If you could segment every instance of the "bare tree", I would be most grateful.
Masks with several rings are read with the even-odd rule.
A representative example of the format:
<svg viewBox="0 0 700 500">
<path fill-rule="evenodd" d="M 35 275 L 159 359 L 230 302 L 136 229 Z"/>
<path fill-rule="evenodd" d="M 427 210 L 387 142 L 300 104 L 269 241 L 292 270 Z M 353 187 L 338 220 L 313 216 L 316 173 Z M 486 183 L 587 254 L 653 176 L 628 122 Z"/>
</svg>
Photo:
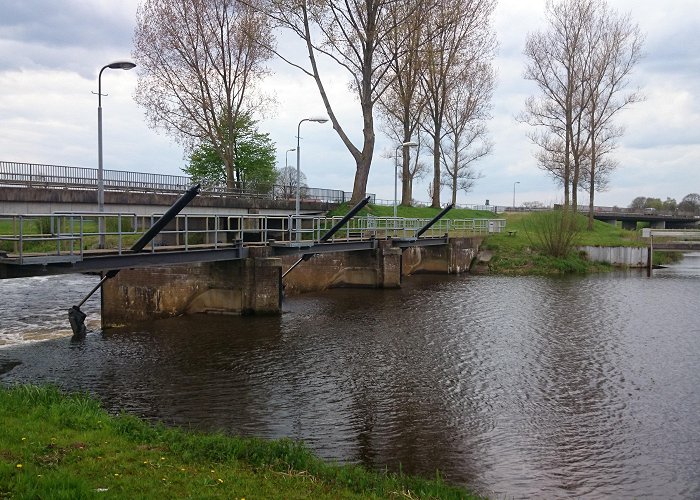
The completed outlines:
<svg viewBox="0 0 700 500">
<path fill-rule="evenodd" d="M 587 105 L 587 87 L 584 81 L 586 58 L 585 49 L 585 35 L 590 28 L 593 17 L 592 0 L 564 0 L 556 5 L 550 0 L 546 6 L 546 14 L 550 29 L 533 33 L 528 36 L 524 53 L 528 59 L 524 76 L 536 83 L 540 91 L 539 98 L 531 97 L 526 101 L 524 113 L 518 119 L 540 129 L 530 134 L 531 140 L 545 152 L 538 159 L 550 173 L 560 172 L 560 181 L 564 187 L 564 207 L 575 206 L 579 172 L 579 162 L 586 145 L 581 140 L 584 111 Z M 554 168 L 557 160 L 561 160 L 561 168 Z"/>
<path fill-rule="evenodd" d="M 375 145 L 375 136 L 373 111 L 375 104 L 387 87 L 385 76 L 389 69 L 392 60 L 386 55 L 391 51 L 382 49 L 388 38 L 394 36 L 396 26 L 402 24 L 405 19 L 392 16 L 398 12 L 389 9 L 397 0 L 348 0 L 341 2 L 329 0 L 269 0 L 268 11 L 282 27 L 289 29 L 303 40 L 309 60 L 308 65 L 296 62 L 278 53 L 283 60 L 300 69 L 315 80 L 321 97 L 334 128 L 342 141 L 355 160 L 356 170 L 353 188 L 352 201 L 357 202 L 364 196 Z M 358 97 L 362 119 L 362 143 L 359 147 L 354 144 L 340 122 L 327 93 L 319 65 L 322 58 L 333 62 L 348 73 L 351 87 Z M 404 16 L 413 15 L 413 12 L 407 12 Z"/>
<path fill-rule="evenodd" d="M 424 179 L 430 172 L 433 168 L 421 159 L 421 151 L 424 146 L 420 129 L 417 129 L 417 137 L 418 148 L 407 148 L 409 153 L 405 153 L 404 165 L 408 166 L 408 173 L 406 178 L 403 169 L 399 171 L 399 178 L 401 179 L 403 188 L 412 198 L 401 202 L 404 206 L 414 205 L 413 192 L 413 184 L 416 179 Z M 415 155 L 411 155 L 411 149 L 415 149 Z"/>
<path fill-rule="evenodd" d="M 621 136 L 623 131 L 612 122 L 614 116 L 628 105 L 644 99 L 638 91 L 625 92 L 629 82 L 629 76 L 633 68 L 641 57 L 644 38 L 637 24 L 633 23 L 628 15 L 620 15 L 603 3 L 598 8 L 596 23 L 590 33 L 589 39 L 592 55 L 590 69 L 591 74 L 588 80 L 590 99 L 588 111 L 588 130 L 590 146 L 589 167 L 586 175 L 589 193 L 588 229 L 592 230 L 595 191 L 604 188 L 609 175 L 616 166 L 616 162 L 605 156 L 615 147 L 615 139 Z"/>
<path fill-rule="evenodd" d="M 443 185 L 450 187 L 452 204 L 456 204 L 457 191 L 469 192 L 473 188 L 475 181 L 483 176 L 473 169 L 473 163 L 491 152 L 493 146 L 487 135 L 487 130 L 484 121 L 489 118 L 490 101 L 495 84 L 495 77 L 490 64 L 484 62 L 471 65 L 461 81 L 454 85 L 447 97 L 447 107 L 445 115 L 444 129 L 445 133 L 441 145 L 441 161 L 444 168 Z"/>
<path fill-rule="evenodd" d="M 443 126 L 448 105 L 448 97 L 452 89 L 469 70 L 474 62 L 479 62 L 493 54 L 495 50 L 495 39 L 490 29 L 489 18 L 495 7 L 495 0 L 460 0 L 456 1 L 436 0 L 433 9 L 423 17 L 428 26 L 427 39 L 421 47 L 422 59 L 422 91 L 426 94 L 425 117 L 422 126 L 431 139 L 431 152 L 433 156 L 433 171 L 431 207 L 440 208 L 441 168 L 441 143 L 444 135 Z"/>
<path fill-rule="evenodd" d="M 257 7 L 258 0 L 146 0 L 138 7 L 133 54 L 140 70 L 135 99 L 144 109 L 152 127 L 161 128 L 190 150 L 202 142 L 209 143 L 224 161 L 228 188 L 234 187 L 235 149 L 236 124 L 240 117 L 260 108 L 263 98 L 255 92 L 255 87 L 266 74 L 265 62 L 273 55 L 268 49 L 274 45 L 270 22 Z"/>
<path fill-rule="evenodd" d="M 406 14 L 414 12 L 427 12 L 433 3 L 429 0 L 405 0 L 391 5 L 389 10 L 394 28 L 382 48 L 391 65 L 385 76 L 387 83 L 387 90 L 379 97 L 378 104 L 383 118 L 385 134 L 397 145 L 416 140 L 423 112 L 425 97 L 420 91 L 421 63 L 420 48 L 425 37 L 426 27 L 422 16 Z M 419 151 L 416 151 L 415 161 L 411 163 L 410 147 L 405 147 L 402 156 L 402 165 L 400 176 L 402 181 L 401 204 L 405 206 L 411 205 L 413 197 L 412 189 L 414 177 L 423 174 L 424 170 L 418 160 Z"/>
<path fill-rule="evenodd" d="M 640 99 L 639 93 L 633 92 L 623 95 L 629 74 L 640 57 L 642 40 L 638 27 L 632 24 L 628 16 L 621 16 L 609 9 L 604 0 L 563 0 L 558 3 L 548 2 L 546 8 L 549 27 L 548 31 L 531 34 L 527 39 L 525 51 L 528 61 L 524 78 L 535 81 L 540 91 L 540 96 L 528 98 L 519 120 L 537 128 L 529 137 L 541 149 L 536 154 L 539 165 L 564 186 L 565 207 L 578 208 L 577 195 L 579 187 L 587 187 L 589 191 L 589 228 L 592 224 L 593 201 L 595 190 L 607 182 L 607 177 L 617 163 L 602 157 L 612 150 L 622 130 L 612 124 L 612 117 L 627 105 Z"/>
<path fill-rule="evenodd" d="M 296 194 L 296 186 L 297 182 L 296 167 L 286 166 L 279 169 L 278 170 L 276 191 L 278 196 L 284 199 L 293 199 Z M 303 199 L 307 186 L 307 179 L 305 174 L 300 171 L 299 179 L 300 195 Z"/>
</svg>

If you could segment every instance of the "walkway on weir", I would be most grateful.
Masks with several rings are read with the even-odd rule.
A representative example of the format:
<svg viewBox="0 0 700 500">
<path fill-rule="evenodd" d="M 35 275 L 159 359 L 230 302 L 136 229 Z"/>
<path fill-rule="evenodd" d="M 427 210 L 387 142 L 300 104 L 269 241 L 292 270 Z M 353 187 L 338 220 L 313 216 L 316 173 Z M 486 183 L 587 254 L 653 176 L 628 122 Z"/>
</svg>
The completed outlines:
<svg viewBox="0 0 700 500">
<path fill-rule="evenodd" d="M 44 275 L 103 271 L 117 269 L 242 259 L 248 257 L 253 247 L 271 247 L 274 255 L 301 255 L 374 249 L 380 240 L 390 240 L 393 246 L 404 248 L 417 246 L 444 245 L 449 237 L 477 235 L 504 231 L 505 219 L 440 219 L 419 238 L 416 233 L 428 223 L 429 219 L 381 217 L 354 217 L 327 241 L 322 241 L 323 234 L 342 218 L 338 217 L 280 215 L 197 215 L 180 214 L 140 253 L 129 251 L 130 245 L 157 220 L 158 214 L 148 217 L 117 213 L 66 213 L 0 216 L 0 279 Z M 106 232 L 98 232 L 99 217 L 105 218 Z M 98 248 L 100 240 L 105 240 L 104 248 Z"/>
</svg>

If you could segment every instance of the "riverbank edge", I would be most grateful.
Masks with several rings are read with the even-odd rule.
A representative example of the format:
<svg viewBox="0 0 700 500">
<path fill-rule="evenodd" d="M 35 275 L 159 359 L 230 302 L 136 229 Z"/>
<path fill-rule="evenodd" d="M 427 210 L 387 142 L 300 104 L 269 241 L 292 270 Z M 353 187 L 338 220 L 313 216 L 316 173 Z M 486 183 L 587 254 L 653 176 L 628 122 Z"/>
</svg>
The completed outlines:
<svg viewBox="0 0 700 500">
<path fill-rule="evenodd" d="M 156 498 L 160 497 L 181 498 L 452 498 L 466 499 L 481 498 L 461 488 L 446 484 L 438 475 L 432 480 L 402 474 L 370 471 L 358 465 L 340 465 L 326 462 L 316 457 L 301 443 L 287 439 L 269 440 L 196 432 L 150 423 L 128 414 L 108 415 L 95 397 L 85 394 L 65 393 L 52 386 L 17 385 L 10 387 L 0 386 L 0 417 L 4 423 L 0 435 L 0 497 L 35 498 Z"/>
</svg>

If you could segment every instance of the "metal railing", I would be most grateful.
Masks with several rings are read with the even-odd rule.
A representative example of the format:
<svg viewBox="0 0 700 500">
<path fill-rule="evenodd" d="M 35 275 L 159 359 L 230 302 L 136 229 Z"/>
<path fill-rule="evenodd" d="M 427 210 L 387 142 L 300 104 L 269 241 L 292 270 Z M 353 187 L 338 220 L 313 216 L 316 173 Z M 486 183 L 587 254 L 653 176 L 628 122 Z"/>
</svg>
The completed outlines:
<svg viewBox="0 0 700 500">
<path fill-rule="evenodd" d="M 92 168 L 0 161 L 0 184 L 9 186 L 22 187 L 80 189 L 97 189 L 97 169 Z M 169 193 L 179 193 L 187 189 L 196 182 L 188 176 L 111 170 L 103 169 L 104 189 L 108 191 Z M 296 195 L 296 187 L 287 185 L 274 185 L 266 190 L 228 188 L 224 185 L 210 185 L 202 185 L 201 196 L 230 197 L 281 200 L 294 200 Z M 350 200 L 351 193 L 340 190 L 306 187 L 301 187 L 300 196 L 303 201 L 316 201 L 326 203 L 343 203 Z"/>
<path fill-rule="evenodd" d="M 156 222 L 161 215 L 139 216 L 131 213 L 62 212 L 53 214 L 0 216 L 0 251 L 23 264 L 41 257 L 45 260 L 64 261 L 83 260 L 85 251 L 122 254 L 128 250 L 138 237 Z M 341 217 L 278 215 L 225 215 L 180 214 L 163 229 L 143 251 L 176 250 L 188 251 L 203 248 L 225 248 L 234 246 L 278 244 L 305 245 L 315 244 Z M 352 219 L 328 241 L 335 242 L 394 238 L 411 239 L 430 219 L 381 217 L 357 217 Z M 507 222 L 503 219 L 442 219 L 430 228 L 422 237 L 463 236 L 502 232 Z M 105 219 L 105 232 L 98 231 L 100 217 Z M 105 248 L 99 249 L 100 236 L 104 236 Z"/>
</svg>

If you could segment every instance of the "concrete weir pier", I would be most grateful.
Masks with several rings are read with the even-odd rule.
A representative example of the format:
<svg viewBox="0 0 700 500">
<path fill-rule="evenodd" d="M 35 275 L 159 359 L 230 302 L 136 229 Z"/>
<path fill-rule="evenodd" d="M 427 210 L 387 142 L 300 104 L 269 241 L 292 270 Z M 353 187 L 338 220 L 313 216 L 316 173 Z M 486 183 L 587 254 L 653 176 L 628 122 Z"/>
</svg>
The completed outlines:
<svg viewBox="0 0 700 500">
<path fill-rule="evenodd" d="M 281 259 L 269 257 L 270 249 L 266 247 L 252 248 L 248 259 L 135 269 L 124 269 L 113 278 L 104 283 L 102 291 L 102 328 L 127 325 L 150 320 L 199 313 L 242 314 L 278 314 L 281 307 L 281 280 L 282 266 Z"/>
<path fill-rule="evenodd" d="M 124 270 L 104 283 L 102 291 L 102 328 L 127 325 L 150 320 L 197 313 L 246 314 L 278 314 L 281 310 L 282 292 L 291 293 L 318 291 L 334 287 L 399 288 L 403 277 L 418 272 L 453 274 L 468 272 L 477 254 L 481 238 L 450 238 L 445 245 L 433 246 L 410 246 L 402 249 L 390 240 L 380 240 L 374 249 L 349 252 L 338 252 L 318 254 L 302 263 L 282 280 L 283 271 L 289 268 L 298 256 L 273 257 L 271 247 L 250 247 L 247 259 Z"/>
</svg>

